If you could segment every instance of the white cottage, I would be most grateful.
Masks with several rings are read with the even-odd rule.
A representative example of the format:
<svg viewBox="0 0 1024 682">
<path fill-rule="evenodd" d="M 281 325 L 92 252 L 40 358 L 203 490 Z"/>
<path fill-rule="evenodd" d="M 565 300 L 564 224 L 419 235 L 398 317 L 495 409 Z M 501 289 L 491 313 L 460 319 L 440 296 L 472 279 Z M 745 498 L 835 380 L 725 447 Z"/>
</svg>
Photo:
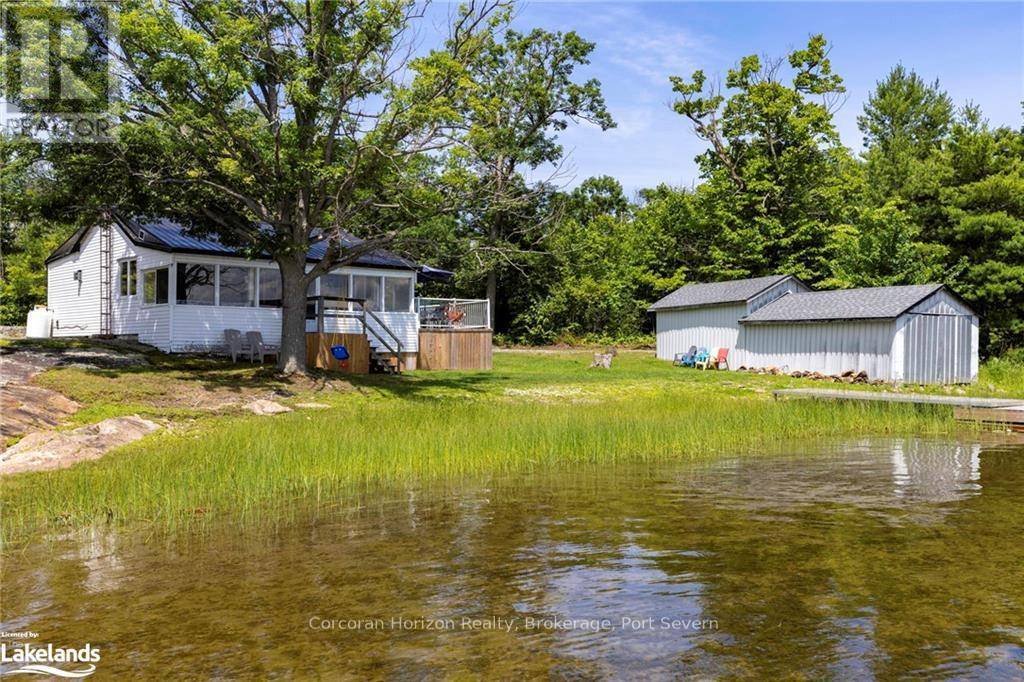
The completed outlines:
<svg viewBox="0 0 1024 682">
<path fill-rule="evenodd" d="M 779 276 L 684 286 L 651 306 L 657 317 L 657 357 L 668 360 L 692 347 L 730 347 L 729 367 L 777 367 L 786 371 L 809 371 L 830 374 L 864 371 L 872 379 L 918 383 L 966 383 L 976 380 L 978 369 L 978 318 L 971 308 L 951 290 L 940 284 L 883 287 L 813 292 L 793 277 Z"/>
<path fill-rule="evenodd" d="M 267 343 L 279 344 L 281 319 L 281 278 L 276 264 L 268 259 L 249 259 L 217 241 L 190 236 L 184 227 L 168 220 L 142 220 L 115 215 L 110 223 L 82 228 L 54 251 L 46 262 L 51 334 L 56 337 L 106 335 L 137 335 L 139 340 L 167 352 L 206 351 L 224 348 L 224 330 L 260 331 Z M 420 316 L 414 294 L 418 279 L 444 279 L 452 274 L 416 264 L 387 251 L 377 250 L 360 257 L 353 265 L 335 270 L 315 281 L 309 295 L 361 299 L 373 316 L 341 315 L 309 320 L 307 331 L 355 333 L 360 324 L 371 348 L 400 341 L 403 366 L 414 367 L 419 348 Z M 325 242 L 311 243 L 308 259 L 310 266 L 324 256 Z M 483 311 L 478 328 L 487 328 Z"/>
<path fill-rule="evenodd" d="M 650 306 L 649 311 L 656 313 L 656 346 L 658 359 L 671 360 L 677 354 L 684 353 L 692 346 L 712 348 L 723 347 L 731 349 L 730 364 L 732 364 L 741 328 L 739 320 L 784 295 L 809 290 L 799 279 L 787 275 L 772 276 L 712 283 L 699 283 L 686 285 L 674 291 Z"/>
</svg>

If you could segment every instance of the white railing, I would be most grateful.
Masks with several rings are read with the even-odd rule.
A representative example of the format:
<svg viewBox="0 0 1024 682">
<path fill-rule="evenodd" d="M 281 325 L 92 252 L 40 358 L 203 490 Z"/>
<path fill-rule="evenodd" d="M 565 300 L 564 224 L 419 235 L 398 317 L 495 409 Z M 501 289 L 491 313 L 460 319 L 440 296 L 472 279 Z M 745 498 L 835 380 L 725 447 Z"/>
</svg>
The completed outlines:
<svg viewBox="0 0 1024 682">
<path fill-rule="evenodd" d="M 415 302 L 421 328 L 434 329 L 490 329 L 490 302 L 485 299 L 426 298 L 417 298 Z"/>
</svg>

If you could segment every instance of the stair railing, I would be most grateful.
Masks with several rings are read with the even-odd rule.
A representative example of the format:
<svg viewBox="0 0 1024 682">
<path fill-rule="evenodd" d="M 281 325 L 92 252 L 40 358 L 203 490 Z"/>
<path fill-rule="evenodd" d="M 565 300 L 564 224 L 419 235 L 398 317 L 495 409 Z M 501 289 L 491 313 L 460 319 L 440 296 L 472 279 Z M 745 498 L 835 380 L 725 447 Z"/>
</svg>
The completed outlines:
<svg viewBox="0 0 1024 682">
<path fill-rule="evenodd" d="M 379 344 L 398 357 L 402 354 L 402 345 L 400 337 L 373 311 L 366 306 L 366 300 L 348 297 L 326 296 L 307 296 L 307 303 L 313 301 L 316 307 L 314 312 L 317 322 L 317 332 L 324 333 L 324 320 L 328 310 L 333 310 L 332 317 L 355 317 L 359 319 L 363 335 L 368 337 L 373 336 Z M 327 302 L 335 302 L 356 303 L 359 307 L 359 311 L 353 311 L 346 308 L 327 308 Z M 379 327 L 375 328 L 366 322 L 368 317 Z M 380 331 L 386 332 L 386 336 L 390 337 L 390 342 Z"/>
</svg>

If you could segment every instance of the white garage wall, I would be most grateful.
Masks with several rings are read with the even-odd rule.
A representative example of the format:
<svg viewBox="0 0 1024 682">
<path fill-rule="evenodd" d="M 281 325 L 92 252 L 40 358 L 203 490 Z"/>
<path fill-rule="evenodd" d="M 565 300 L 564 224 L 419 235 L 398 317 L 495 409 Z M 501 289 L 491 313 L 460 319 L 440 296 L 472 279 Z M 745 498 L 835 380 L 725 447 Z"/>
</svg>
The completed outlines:
<svg viewBox="0 0 1024 682">
<path fill-rule="evenodd" d="M 866 372 L 871 379 L 891 380 L 891 355 L 895 326 L 893 320 L 879 321 L 864 321 L 809 323 L 753 324 L 743 325 L 738 339 L 737 366 L 758 367 L 776 367 L 790 371 L 816 371 L 825 374 L 840 374 L 846 371 Z"/>
<path fill-rule="evenodd" d="M 739 303 L 677 310 L 657 311 L 656 316 L 656 341 L 657 355 L 659 359 L 672 360 L 675 354 L 687 352 L 691 346 L 712 348 L 717 347 L 735 348 L 739 331 L 738 320 L 747 313 L 746 303 Z"/>
</svg>

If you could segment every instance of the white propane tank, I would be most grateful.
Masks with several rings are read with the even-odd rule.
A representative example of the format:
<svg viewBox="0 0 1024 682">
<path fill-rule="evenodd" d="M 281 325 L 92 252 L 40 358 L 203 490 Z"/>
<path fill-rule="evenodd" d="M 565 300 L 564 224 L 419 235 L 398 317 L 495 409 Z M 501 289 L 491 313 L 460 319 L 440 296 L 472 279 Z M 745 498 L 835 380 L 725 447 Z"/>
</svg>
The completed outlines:
<svg viewBox="0 0 1024 682">
<path fill-rule="evenodd" d="M 49 338 L 51 335 L 52 312 L 43 306 L 38 306 L 29 312 L 26 327 L 26 338 Z"/>
</svg>

